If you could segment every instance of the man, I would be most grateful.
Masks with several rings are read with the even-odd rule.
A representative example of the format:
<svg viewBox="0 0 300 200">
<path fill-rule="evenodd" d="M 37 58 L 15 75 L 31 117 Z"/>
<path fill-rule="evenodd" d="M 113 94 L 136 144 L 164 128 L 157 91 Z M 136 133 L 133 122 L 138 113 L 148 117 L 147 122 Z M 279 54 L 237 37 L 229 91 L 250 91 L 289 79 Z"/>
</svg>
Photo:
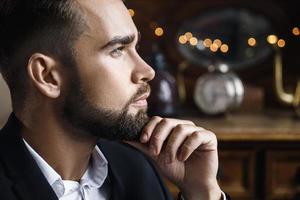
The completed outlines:
<svg viewBox="0 0 300 200">
<path fill-rule="evenodd" d="M 122 0 L 2 0 L 0 5 L 1 19 L 1 72 L 10 89 L 13 108 L 13 113 L 0 135 L 0 199 L 39 199 L 69 199 L 113 199 L 150 200 L 171 199 L 157 171 L 155 166 L 181 189 L 180 197 L 189 200 L 214 200 L 227 198 L 221 191 L 216 179 L 218 165 L 217 142 L 215 135 L 189 121 L 156 117 L 149 119 L 146 114 L 148 97 L 150 92 L 148 82 L 154 78 L 154 71 L 141 59 L 136 51 L 139 34 Z"/>
</svg>

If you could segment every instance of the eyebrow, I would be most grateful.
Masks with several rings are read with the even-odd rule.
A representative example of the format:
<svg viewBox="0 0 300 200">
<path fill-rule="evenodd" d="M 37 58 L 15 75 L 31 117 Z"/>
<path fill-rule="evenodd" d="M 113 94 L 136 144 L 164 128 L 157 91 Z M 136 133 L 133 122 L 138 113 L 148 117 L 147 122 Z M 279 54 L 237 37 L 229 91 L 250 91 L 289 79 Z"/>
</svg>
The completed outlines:
<svg viewBox="0 0 300 200">
<path fill-rule="evenodd" d="M 133 33 L 132 35 L 122 36 L 116 36 L 101 48 L 102 49 L 104 49 L 109 47 L 114 46 L 118 44 L 127 45 L 133 42 L 134 41 L 136 36 Z M 138 33 L 138 42 L 137 42 L 138 44 L 141 38 L 141 35 L 139 31 Z"/>
</svg>

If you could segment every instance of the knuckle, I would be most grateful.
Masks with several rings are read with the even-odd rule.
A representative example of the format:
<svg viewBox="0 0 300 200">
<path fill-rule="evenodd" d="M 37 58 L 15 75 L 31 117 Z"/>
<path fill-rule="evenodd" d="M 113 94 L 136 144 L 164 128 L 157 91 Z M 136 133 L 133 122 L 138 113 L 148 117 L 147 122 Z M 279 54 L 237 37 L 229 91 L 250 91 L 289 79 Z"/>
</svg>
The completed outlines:
<svg viewBox="0 0 300 200">
<path fill-rule="evenodd" d="M 182 124 L 178 124 L 177 126 L 176 124 L 175 130 L 179 132 L 182 132 L 185 128 L 186 127 Z"/>
<path fill-rule="evenodd" d="M 198 131 L 196 131 L 192 133 L 191 137 L 194 139 L 200 139 L 201 137 L 201 133 Z"/>
<path fill-rule="evenodd" d="M 166 125 L 170 124 L 170 119 L 165 118 L 164 117 L 161 121 L 162 124 Z"/>
<path fill-rule="evenodd" d="M 168 142 L 165 147 L 166 152 L 172 153 L 173 151 L 173 143 Z"/>
<path fill-rule="evenodd" d="M 176 137 L 180 134 L 179 133 L 175 133 L 169 137 L 168 140 L 166 147 L 167 146 L 173 146 L 174 143 L 176 143 L 176 141 L 178 137 Z"/>
<path fill-rule="evenodd" d="M 153 136 L 153 140 L 156 142 L 160 142 L 158 141 L 162 140 L 162 138 L 160 134 L 156 134 Z"/>
<path fill-rule="evenodd" d="M 152 119 L 156 121 L 160 121 L 162 118 L 158 116 L 153 116 Z"/>
<path fill-rule="evenodd" d="M 185 120 L 185 123 L 191 125 L 195 125 L 195 123 L 193 121 L 189 120 Z"/>
<path fill-rule="evenodd" d="M 208 135 L 210 138 L 210 143 L 215 146 L 219 145 L 218 144 L 217 138 L 216 134 L 210 131 L 206 131 Z"/>
<path fill-rule="evenodd" d="M 197 127 L 199 130 L 200 131 L 205 131 L 206 129 L 202 127 L 197 126 Z"/>
<path fill-rule="evenodd" d="M 212 137 L 212 141 L 216 144 L 218 143 L 218 140 L 216 134 L 212 132 L 210 132 Z"/>
<path fill-rule="evenodd" d="M 181 136 L 181 134 L 184 134 L 180 131 L 175 131 L 175 132 L 171 134 L 173 135 L 171 135 L 169 140 L 171 141 L 175 141 L 177 138 Z"/>
<path fill-rule="evenodd" d="M 187 141 L 185 144 L 183 144 L 182 148 L 187 151 L 191 151 L 192 149 L 190 142 Z"/>
<path fill-rule="evenodd" d="M 217 138 L 216 134 L 210 131 L 207 131 L 210 136 L 210 138 L 211 136 L 213 140 L 217 140 Z"/>
</svg>

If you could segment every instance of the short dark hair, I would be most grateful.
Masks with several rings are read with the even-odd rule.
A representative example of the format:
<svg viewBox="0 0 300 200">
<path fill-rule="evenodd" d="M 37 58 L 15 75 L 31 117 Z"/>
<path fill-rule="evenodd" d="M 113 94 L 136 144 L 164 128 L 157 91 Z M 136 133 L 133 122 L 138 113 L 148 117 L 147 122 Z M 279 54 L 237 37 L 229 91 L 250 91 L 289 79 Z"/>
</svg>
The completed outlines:
<svg viewBox="0 0 300 200">
<path fill-rule="evenodd" d="M 9 87 L 11 92 L 13 108 L 20 108 L 24 102 L 28 88 L 28 80 L 26 70 L 26 66 L 30 56 L 34 53 L 46 53 L 59 59 L 65 66 L 71 63 L 74 57 L 73 46 L 74 41 L 81 35 L 85 28 L 84 19 L 76 0 L 1 0 L 0 5 L 0 70 Z"/>
</svg>

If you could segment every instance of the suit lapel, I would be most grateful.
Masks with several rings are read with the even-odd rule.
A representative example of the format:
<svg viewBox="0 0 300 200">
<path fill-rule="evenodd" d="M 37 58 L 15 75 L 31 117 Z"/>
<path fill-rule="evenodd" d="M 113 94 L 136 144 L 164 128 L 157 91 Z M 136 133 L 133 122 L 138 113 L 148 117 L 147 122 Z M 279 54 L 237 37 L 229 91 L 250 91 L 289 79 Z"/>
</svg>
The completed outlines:
<svg viewBox="0 0 300 200">
<path fill-rule="evenodd" d="M 116 159 L 117 159 L 119 155 L 114 155 L 114 151 L 111 151 L 109 145 L 107 145 L 105 141 L 101 140 L 99 142 L 99 146 L 101 150 L 105 156 L 108 161 L 108 176 L 110 188 L 110 200 L 115 200 L 126 199 L 126 191 L 123 178 L 123 174 L 121 168 L 117 165 L 119 165 Z"/>
<path fill-rule="evenodd" d="M 124 145 L 118 144 L 115 142 L 108 141 L 100 139 L 98 145 L 108 161 L 109 171 L 109 176 L 111 192 L 111 200 L 131 199 L 156 200 L 161 200 L 172 199 L 171 195 L 168 192 L 159 176 L 150 162 L 148 163 L 142 156 L 140 157 L 136 152 L 136 150 L 128 150 L 133 147 L 124 147 Z M 127 159 L 128 155 L 129 156 L 135 159 Z M 136 159 L 133 157 L 136 156 Z M 123 152 L 128 151 L 125 153 Z"/>
<path fill-rule="evenodd" d="M 54 192 L 44 176 L 27 149 L 24 143 L 20 134 L 21 125 L 20 124 L 16 117 L 12 114 L 4 128 L 1 130 L 0 139 L 0 159 L 3 163 L 6 172 L 8 176 L 11 180 L 13 184 L 12 188 L 16 195 L 18 199 L 23 200 L 41 199 L 54 200 L 58 200 Z"/>
<path fill-rule="evenodd" d="M 121 180 L 119 180 L 118 176 L 115 172 L 111 170 L 111 166 L 109 170 L 110 171 L 109 176 L 109 177 L 111 181 L 111 195 L 110 200 L 115 200 L 126 199 L 124 198 L 125 194 L 125 190 L 124 186 L 121 182 Z"/>
</svg>

